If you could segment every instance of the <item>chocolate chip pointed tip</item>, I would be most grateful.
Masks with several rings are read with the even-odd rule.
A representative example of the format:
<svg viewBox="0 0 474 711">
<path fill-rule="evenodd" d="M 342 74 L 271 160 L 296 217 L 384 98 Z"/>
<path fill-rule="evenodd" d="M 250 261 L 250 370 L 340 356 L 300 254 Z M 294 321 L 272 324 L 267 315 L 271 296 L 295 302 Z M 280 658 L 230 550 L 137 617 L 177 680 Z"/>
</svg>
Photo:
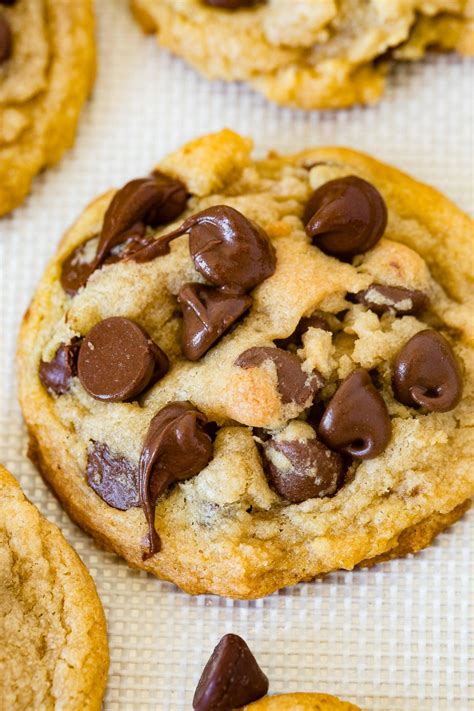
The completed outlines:
<svg viewBox="0 0 474 711">
<path fill-rule="evenodd" d="M 236 634 L 228 634 L 223 637 L 215 648 L 203 671 L 195 692 L 193 700 L 193 711 L 232 711 L 261 698 L 267 694 L 269 686 L 268 679 L 259 666 L 254 656 L 245 641 Z"/>
</svg>

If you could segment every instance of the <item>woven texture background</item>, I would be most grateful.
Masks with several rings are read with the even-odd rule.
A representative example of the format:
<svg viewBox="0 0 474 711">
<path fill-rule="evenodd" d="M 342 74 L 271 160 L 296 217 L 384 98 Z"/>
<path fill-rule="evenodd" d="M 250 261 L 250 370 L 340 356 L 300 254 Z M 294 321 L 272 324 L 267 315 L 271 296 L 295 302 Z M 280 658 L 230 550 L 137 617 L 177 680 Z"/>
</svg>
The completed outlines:
<svg viewBox="0 0 474 711">
<path fill-rule="evenodd" d="M 26 492 L 48 518 L 57 523 L 85 561 L 95 579 L 106 610 L 110 633 L 111 663 L 106 710 L 147 709 L 190 710 L 194 687 L 213 646 L 223 634 L 233 630 L 246 638 L 270 678 L 272 692 L 314 690 L 330 692 L 351 700 L 367 709 L 389 711 L 467 711 L 474 708 L 474 690 L 472 673 L 474 600 L 473 589 L 473 513 L 438 538 L 434 546 L 414 558 L 392 562 L 368 571 L 334 574 L 312 584 L 301 585 L 256 602 L 234 602 L 207 596 L 193 598 L 140 572 L 131 571 L 117 557 L 103 552 L 70 521 L 25 456 L 26 437 L 15 395 L 14 348 L 18 324 L 38 280 L 61 235 L 89 200 L 106 189 L 147 173 L 158 158 L 194 136 L 228 126 L 254 138 L 259 152 L 272 148 L 285 152 L 320 144 L 344 144 L 367 151 L 437 186 L 467 210 L 473 209 L 473 65 L 453 56 L 429 58 L 426 62 L 397 68 L 384 102 L 379 107 L 318 114 L 279 109 L 243 86 L 205 82 L 179 60 L 158 49 L 153 39 L 143 37 L 131 18 L 125 0 L 98 0 L 99 76 L 91 103 L 84 110 L 76 146 L 57 168 L 39 177 L 26 204 L 0 223 L 1 295 L 1 460 L 19 479 Z"/>
</svg>

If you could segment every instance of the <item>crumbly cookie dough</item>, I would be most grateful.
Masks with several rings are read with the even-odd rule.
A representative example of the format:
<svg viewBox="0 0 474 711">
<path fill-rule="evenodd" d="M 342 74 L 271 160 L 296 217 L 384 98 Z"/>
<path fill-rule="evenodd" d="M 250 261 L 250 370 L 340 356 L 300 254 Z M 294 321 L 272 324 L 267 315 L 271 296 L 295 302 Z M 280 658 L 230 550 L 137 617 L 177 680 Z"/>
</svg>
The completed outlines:
<svg viewBox="0 0 474 711">
<path fill-rule="evenodd" d="M 186 219 L 219 204 L 234 208 L 268 234 L 276 254 L 276 271 L 251 291 L 251 309 L 197 361 L 191 361 L 181 352 L 182 320 L 177 295 L 186 282 L 205 282 L 189 257 L 190 241 L 185 234 L 171 243 L 171 252 L 144 262 L 124 258 L 96 269 L 75 296 L 68 296 L 61 284 L 61 273 L 75 249 L 89 239 L 82 260 L 93 257 L 104 217 L 116 192 L 110 191 L 92 203 L 65 236 L 44 275 L 23 322 L 17 347 L 20 400 L 31 439 L 30 454 L 72 517 L 103 544 L 125 558 L 127 562 L 173 582 L 191 594 L 209 592 L 236 598 L 254 598 L 334 570 L 417 551 L 464 513 L 474 492 L 473 391 L 474 353 L 472 259 L 472 221 L 439 192 L 363 154 L 340 148 L 319 148 L 291 156 L 270 155 L 261 161 L 251 159 L 252 142 L 226 129 L 192 142 L 159 163 L 159 171 L 182 181 L 190 194 L 184 214 L 158 229 L 148 228 L 148 237 L 172 232 Z M 308 327 L 291 357 L 299 359 L 306 373 L 327 403 L 343 379 L 364 368 L 373 382 L 366 394 L 386 409 L 391 433 L 377 457 L 351 463 L 344 485 L 292 504 L 267 478 L 261 454 L 269 433 L 277 444 L 280 432 L 304 443 L 312 430 L 307 422 L 310 399 L 284 403 L 274 363 L 267 361 L 260 367 L 237 367 L 236 360 L 248 349 L 282 345 L 296 330 L 302 318 L 316 314 L 329 324 L 328 329 Z M 113 316 L 134 320 L 169 359 L 169 371 L 133 401 L 110 402 L 90 396 L 73 372 L 52 394 L 38 376 L 41 363 L 51 364 L 63 344 L 74 344 L 97 324 Z M 304 229 L 303 215 L 312 191 L 345 176 L 358 176 L 376 187 L 386 203 L 389 218 L 382 238 L 368 251 L 349 261 L 331 257 L 312 244 Z M 175 401 L 192 403 L 184 416 L 197 425 L 203 470 L 167 488 L 149 517 L 161 542 L 161 551 L 144 557 L 144 540 L 149 529 L 137 502 L 136 477 L 145 442 L 153 456 L 156 435 L 149 422 Z M 462 401 L 445 413 L 420 410 L 396 400 L 391 386 L 395 362 L 408 341 L 427 329 L 437 331 L 453 350 L 463 376 Z M 375 283 L 422 292 L 431 304 L 421 315 L 395 315 L 393 308 L 380 315 L 354 297 Z M 102 461 L 101 477 L 112 474 L 109 484 L 124 486 L 116 503 L 117 490 L 95 492 L 85 473 L 97 474 L 97 460 Z M 205 419 L 218 424 L 211 456 L 206 448 Z"/>
<path fill-rule="evenodd" d="M 108 663 L 108 651 L 104 613 L 93 582 L 86 568 L 56 526 L 46 520 L 25 497 L 15 479 L 0 464 L 0 709 L 6 711 L 66 709 L 70 711 L 99 711 L 106 686 Z"/>
<path fill-rule="evenodd" d="M 133 12 L 145 31 L 155 33 L 160 44 L 186 60 L 209 78 L 245 81 L 277 103 L 307 109 L 348 107 L 354 104 L 372 104 L 379 100 L 383 93 L 390 60 L 415 60 L 421 58 L 429 48 L 457 51 L 466 55 L 474 54 L 474 4 L 469 0 L 401 0 L 297 0 L 264 0 L 231 10 L 221 8 L 227 3 L 202 0 L 131 0 Z"/>
<path fill-rule="evenodd" d="M 265 697 L 251 704 L 244 707 L 243 711 L 358 711 L 360 707 L 330 695 L 315 693 L 295 693 L 270 696 Z"/>
<path fill-rule="evenodd" d="M 0 4 L 0 22 L 7 23 L 11 34 L 11 50 L 0 64 L 0 215 L 7 213 L 20 204 L 28 193 L 34 176 L 44 168 L 56 163 L 73 142 L 80 111 L 91 89 L 95 71 L 94 19 L 92 0 L 18 0 L 14 3 Z"/>
</svg>

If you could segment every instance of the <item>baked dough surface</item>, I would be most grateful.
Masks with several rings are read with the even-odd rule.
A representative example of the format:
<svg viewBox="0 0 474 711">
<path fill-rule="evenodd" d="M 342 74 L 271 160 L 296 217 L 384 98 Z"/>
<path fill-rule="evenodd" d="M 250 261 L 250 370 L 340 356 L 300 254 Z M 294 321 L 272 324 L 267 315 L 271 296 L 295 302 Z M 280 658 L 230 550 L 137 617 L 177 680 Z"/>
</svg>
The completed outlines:
<svg viewBox="0 0 474 711">
<path fill-rule="evenodd" d="M 93 581 L 82 562 L 55 525 L 46 520 L 25 497 L 15 479 L 0 464 L 0 710 L 5 711 L 39 710 L 96 711 L 100 709 L 106 685 L 108 665 L 108 652 L 105 617 Z"/>
<path fill-rule="evenodd" d="M 229 11 L 207 6 L 200 0 L 131 0 L 133 12 L 146 32 L 156 32 L 159 43 L 185 59 L 210 79 L 245 80 L 270 99 L 279 103 L 306 109 L 347 107 L 356 104 L 371 104 L 379 100 L 383 92 L 388 68 L 388 54 L 395 60 L 419 60 L 429 48 L 457 51 L 466 55 L 474 54 L 474 3 L 470 0 L 345 0 L 270 0 L 254 7 Z"/>
<path fill-rule="evenodd" d="M 170 254 L 141 265 L 130 260 L 107 265 L 95 273 L 73 299 L 65 294 L 59 280 L 62 263 L 75 247 L 98 233 L 114 190 L 93 201 L 65 236 L 44 275 L 23 322 L 18 345 L 18 373 L 21 404 L 31 438 L 30 454 L 72 517 L 93 536 L 134 565 L 173 582 L 189 593 L 211 592 L 235 598 L 255 598 L 318 575 L 417 551 L 464 513 L 474 492 L 473 384 L 474 344 L 472 265 L 472 221 L 439 192 L 363 154 L 340 148 L 319 148 L 291 156 L 271 155 L 261 161 L 251 159 L 252 142 L 228 130 L 191 142 L 159 163 L 160 170 L 183 179 L 191 194 L 186 215 L 225 202 L 265 228 L 277 251 L 277 272 L 253 291 L 253 306 L 247 317 L 195 364 L 184 359 L 179 348 L 181 323 L 175 296 L 184 282 L 202 280 L 190 260 L 186 235 L 173 242 Z M 359 462 L 345 485 L 333 496 L 290 505 L 268 486 L 254 436 L 255 428 L 280 429 L 291 415 L 279 399 L 272 370 L 235 368 L 234 361 L 249 346 L 273 346 L 273 340 L 290 336 L 301 318 L 316 309 L 330 315 L 345 311 L 344 326 L 335 341 L 319 329 L 312 329 L 298 353 L 306 368 L 320 370 L 329 390 L 357 366 L 378 372 L 379 387 L 391 415 L 393 434 L 387 449 L 375 459 Z M 212 461 L 200 474 L 171 488 L 156 504 L 155 524 L 163 549 L 149 560 L 142 561 L 145 518 L 140 508 L 119 511 L 109 506 L 86 484 L 85 469 L 90 442 L 106 443 L 112 452 L 136 465 L 150 420 L 161 408 L 175 400 L 188 400 L 219 425 Z M 170 357 L 170 373 L 133 403 L 105 403 L 91 398 L 75 377 L 68 393 L 57 397 L 48 393 L 37 377 L 40 360 L 51 361 L 59 345 L 88 332 L 98 321 L 114 315 L 136 320 Z M 431 298 L 430 322 L 449 339 L 462 366 L 465 389 L 461 403 L 451 412 L 422 414 L 395 401 L 389 382 L 393 360 L 405 341 L 428 326 L 415 316 L 383 317 L 347 301 L 345 294 L 367 288 L 374 281 L 424 290 Z M 388 225 L 383 239 L 352 265 L 329 257 L 310 244 L 301 220 L 304 207 L 313 190 L 330 179 L 353 173 L 376 185 L 388 205 Z M 181 221 L 160 230 L 169 231 Z"/>
<path fill-rule="evenodd" d="M 314 693 L 297 693 L 293 694 L 285 694 L 265 697 L 251 704 L 244 707 L 243 711 L 359 711 L 359 707 L 330 695 Z"/>
<path fill-rule="evenodd" d="M 20 204 L 28 193 L 33 179 L 43 168 L 55 164 L 73 143 L 80 111 L 91 89 L 95 73 L 95 50 L 93 0 L 21 0 L 11 7 L 1 7 L 1 13 L 10 25 L 13 37 L 13 47 L 10 59 L 0 65 L 0 215 L 7 213 Z"/>
</svg>

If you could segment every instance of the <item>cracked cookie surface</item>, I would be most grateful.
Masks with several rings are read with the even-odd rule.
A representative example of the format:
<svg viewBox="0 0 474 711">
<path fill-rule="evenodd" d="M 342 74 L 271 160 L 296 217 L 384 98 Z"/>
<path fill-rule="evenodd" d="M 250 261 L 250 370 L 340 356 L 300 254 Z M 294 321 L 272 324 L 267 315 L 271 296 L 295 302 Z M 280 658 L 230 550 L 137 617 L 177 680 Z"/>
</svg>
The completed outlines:
<svg viewBox="0 0 474 711">
<path fill-rule="evenodd" d="M 29 191 L 32 180 L 43 168 L 55 164 L 67 148 L 72 145 L 81 108 L 91 89 L 95 71 L 94 21 L 92 0 L 16 0 L 16 2 L 0 3 L 0 25 L 8 28 L 9 46 L 0 63 L 0 215 L 7 213 L 21 203 Z M 0 27 L 0 56 L 2 56 L 2 33 Z"/>
<path fill-rule="evenodd" d="M 56 526 L 46 520 L 25 497 L 15 479 L 0 464 L 0 709 L 15 711 L 30 709 L 99 710 L 107 683 L 108 651 L 104 613 L 93 582 L 86 568 Z"/>
<path fill-rule="evenodd" d="M 161 213 L 162 225 L 144 228 L 129 225 L 148 204 L 149 181 L 96 199 L 67 233 L 40 284 L 22 325 L 18 353 L 20 400 L 31 438 L 30 454 L 72 517 L 95 537 L 129 562 L 194 593 L 211 592 L 238 598 L 254 598 L 341 567 L 346 569 L 418 550 L 463 513 L 474 490 L 472 299 L 472 221 L 438 192 L 362 154 L 339 148 L 312 149 L 295 156 L 271 155 L 262 160 L 251 160 L 251 142 L 228 130 L 193 141 L 158 164 L 159 174 L 186 187 L 188 199 L 180 198 L 180 216 Z M 274 271 L 268 267 L 244 286 L 251 303 L 226 332 L 220 332 L 195 362 L 182 351 L 184 305 L 177 298 L 189 281 L 221 297 L 227 287 L 215 283 L 231 278 L 225 260 L 233 240 L 224 244 L 208 219 L 225 205 L 226 225 L 237 224 L 232 208 L 245 222 L 246 245 L 273 259 L 260 237 L 264 233 L 275 253 Z M 387 222 L 377 217 L 381 239 L 367 251 L 345 260 L 324 253 L 307 231 L 319 229 L 313 218 L 305 230 L 304 213 L 312 195 L 349 177 L 351 185 L 373 185 L 387 207 Z M 114 403 L 102 399 L 111 383 L 103 381 L 93 397 L 83 386 L 85 378 L 60 349 L 91 342 L 90 329 L 117 319 L 139 325 L 140 363 L 149 363 L 140 378 L 141 393 Z M 392 386 L 396 361 L 411 340 L 426 331 L 435 331 L 451 354 L 452 388 L 462 377 L 462 400 L 452 391 L 448 411 L 433 411 L 397 401 Z M 345 416 L 334 431 L 328 413 L 338 404 L 334 394 L 349 377 L 361 402 L 375 403 L 364 429 L 368 451 L 357 442 L 348 450 L 341 435 L 354 424 Z M 126 246 L 114 246 L 105 262 L 97 259 L 98 245 L 119 222 L 127 235 Z M 65 266 L 89 264 L 86 278 L 72 296 L 63 289 Z M 156 347 L 166 354 L 169 368 L 154 381 L 152 362 Z M 216 249 L 224 250 L 208 276 L 203 278 L 201 260 Z M 62 353 L 60 387 L 38 370 L 56 366 Z M 108 349 L 96 351 L 92 341 L 94 362 L 111 355 Z M 193 465 L 184 457 L 186 451 L 200 453 Z M 135 345 L 123 349 L 127 357 L 136 358 Z M 213 234 L 207 253 L 199 244 Z M 114 372 L 106 359 L 102 372 Z M 160 247 L 160 256 L 145 257 Z M 327 481 L 317 480 L 322 467 Z M 375 194 L 368 191 L 369 207 Z"/>
<path fill-rule="evenodd" d="M 421 58 L 429 48 L 457 51 L 466 55 L 474 54 L 474 6 L 470 0 L 404 1 L 384 0 L 358 1 L 350 0 L 304 0 L 296 2 L 285 0 L 264 0 L 260 2 L 238 2 L 226 0 L 131 0 L 132 9 L 145 31 L 156 32 L 159 43 L 184 58 L 209 78 L 246 81 L 270 99 L 282 104 L 308 109 L 346 107 L 355 104 L 372 104 L 382 96 L 390 60 L 415 60 Z"/>
</svg>

